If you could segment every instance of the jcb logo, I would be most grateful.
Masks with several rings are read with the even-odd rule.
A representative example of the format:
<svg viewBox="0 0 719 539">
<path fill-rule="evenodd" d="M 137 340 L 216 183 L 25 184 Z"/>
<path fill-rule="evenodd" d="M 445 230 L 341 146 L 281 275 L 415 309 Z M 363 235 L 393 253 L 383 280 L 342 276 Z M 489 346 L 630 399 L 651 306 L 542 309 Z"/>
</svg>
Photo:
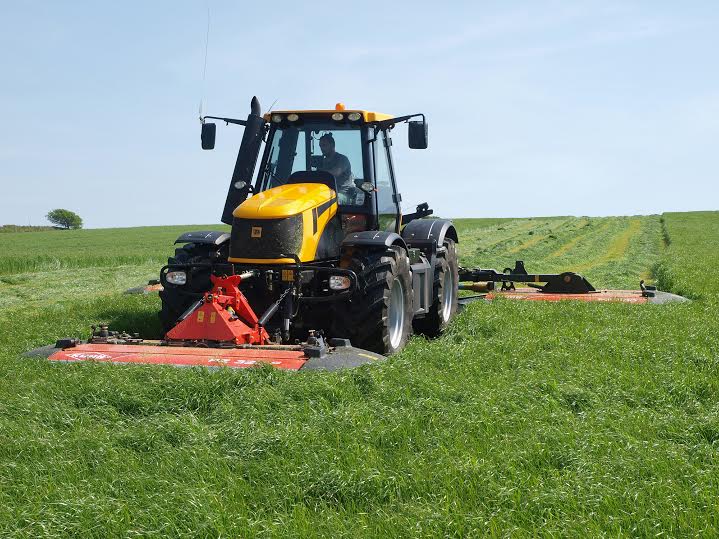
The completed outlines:
<svg viewBox="0 0 719 539">
<path fill-rule="evenodd" d="M 262 227 L 252 227 L 251 232 L 251 237 L 254 238 L 260 238 L 262 233 Z"/>
</svg>

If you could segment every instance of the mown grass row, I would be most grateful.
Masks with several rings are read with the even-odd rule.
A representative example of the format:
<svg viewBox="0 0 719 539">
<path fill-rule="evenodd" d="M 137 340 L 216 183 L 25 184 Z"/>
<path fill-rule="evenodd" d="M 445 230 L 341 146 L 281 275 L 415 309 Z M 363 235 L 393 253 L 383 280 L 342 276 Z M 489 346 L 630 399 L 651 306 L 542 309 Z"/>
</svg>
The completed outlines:
<svg viewBox="0 0 719 539">
<path fill-rule="evenodd" d="M 269 537 L 402 537 L 544 535 L 567 536 L 711 536 L 719 533 L 719 460 L 719 350 L 716 305 L 707 299 L 713 284 L 700 276 L 716 265 L 717 250 L 703 249 L 719 240 L 715 213 L 684 223 L 682 215 L 665 216 L 670 242 L 668 268 L 682 268 L 682 234 L 703 239 L 687 255 L 696 266 L 686 286 L 704 299 L 687 304 L 633 306 L 617 304 L 538 304 L 503 301 L 471 305 L 440 340 L 413 339 L 406 351 L 382 365 L 337 373 L 289 374 L 265 368 L 239 372 L 103 365 L 56 365 L 19 356 L 22 351 L 66 335 L 85 335 L 89 321 L 106 320 L 123 329 L 156 330 L 157 297 L 81 292 L 23 312 L 16 303 L 0 309 L 0 537 L 212 536 Z M 591 264 L 602 256 L 602 245 L 615 243 L 615 272 L 625 272 L 632 249 L 650 267 L 656 255 L 640 247 L 646 224 L 637 232 L 628 221 L 604 221 L 617 232 L 600 241 L 581 240 L 594 247 L 574 263 Z M 574 223 L 562 217 L 563 226 L 540 224 L 537 233 L 548 235 L 547 247 L 505 228 L 508 249 L 548 264 L 570 235 L 556 243 L 548 236 Z M 480 265 L 501 267 L 504 254 L 488 247 Z M 106 290 L 120 290 L 124 283 L 114 276 L 105 282 Z M 662 241 L 659 219 L 654 240 Z"/>
<path fill-rule="evenodd" d="M 158 278 L 158 264 L 152 262 L 136 265 L 119 265 L 107 267 L 75 268 L 0 276 L 0 319 L 4 313 L 45 308 L 49 304 L 56 304 L 74 301 L 81 298 L 115 295 L 134 287 L 145 285 L 149 280 Z"/>
<path fill-rule="evenodd" d="M 649 268 L 658 261 L 663 249 L 659 216 L 634 216 L 597 218 L 577 217 L 565 217 L 518 219 L 485 226 L 478 226 L 458 220 L 461 260 L 465 266 L 494 267 L 500 271 L 507 267 L 514 267 L 515 260 L 523 260 L 529 272 L 547 273 L 574 271 L 582 274 L 598 288 L 638 288 L 640 278 L 650 278 Z"/>
</svg>

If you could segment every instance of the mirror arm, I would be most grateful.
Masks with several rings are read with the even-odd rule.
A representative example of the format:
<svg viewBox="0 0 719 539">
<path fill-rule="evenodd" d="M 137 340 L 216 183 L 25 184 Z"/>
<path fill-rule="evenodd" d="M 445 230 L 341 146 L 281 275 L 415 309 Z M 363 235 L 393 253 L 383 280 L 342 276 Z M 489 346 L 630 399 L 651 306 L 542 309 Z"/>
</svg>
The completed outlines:
<svg viewBox="0 0 719 539">
<path fill-rule="evenodd" d="M 398 123 L 405 122 L 413 118 L 420 117 L 422 118 L 422 122 L 425 123 L 426 121 L 425 115 L 422 113 L 414 113 L 416 114 L 407 115 L 388 119 L 382 121 L 376 122 L 376 125 L 382 129 L 391 128 Z"/>
<path fill-rule="evenodd" d="M 226 125 L 229 125 L 230 123 L 238 125 L 247 126 L 247 121 L 243 120 L 221 117 L 205 116 L 200 118 L 202 123 L 204 123 L 206 119 L 213 119 L 220 120 L 226 122 Z"/>
</svg>

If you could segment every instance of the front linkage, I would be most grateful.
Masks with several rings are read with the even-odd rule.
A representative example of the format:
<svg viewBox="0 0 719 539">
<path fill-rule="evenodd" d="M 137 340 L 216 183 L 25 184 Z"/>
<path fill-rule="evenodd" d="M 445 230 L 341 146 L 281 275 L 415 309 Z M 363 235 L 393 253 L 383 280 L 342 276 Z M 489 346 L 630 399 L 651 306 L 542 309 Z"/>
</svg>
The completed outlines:
<svg viewBox="0 0 719 539">
<path fill-rule="evenodd" d="M 200 268 L 210 269 L 211 273 L 210 278 L 215 288 L 220 279 L 233 289 L 232 298 L 225 301 L 227 307 L 236 308 L 229 303 L 238 302 L 244 315 L 240 317 L 248 322 L 250 326 L 257 325 L 265 332 L 266 338 L 258 333 L 248 344 L 264 344 L 264 340 L 278 343 L 288 343 L 290 339 L 290 325 L 299 305 L 309 303 L 335 302 L 345 300 L 358 290 L 358 278 L 354 271 L 342 268 L 304 264 L 293 254 L 285 257 L 295 259 L 295 264 L 248 269 L 242 267 L 242 273 L 234 273 L 239 266 L 227 263 L 221 264 L 198 263 L 192 264 L 173 264 L 164 266 L 159 274 L 162 287 L 191 284 L 193 269 Z M 269 305 L 260 316 L 256 316 L 249 303 L 239 288 L 241 281 L 250 279 L 261 284 L 269 295 L 279 292 L 276 300 Z M 217 294 L 184 292 L 197 298 L 177 320 L 177 325 L 167 333 L 168 339 L 182 340 L 186 334 L 180 328 L 189 325 L 185 321 L 189 315 L 205 304 L 217 301 Z M 265 330 L 269 322 L 279 313 L 283 320 L 271 338 Z M 236 285 L 230 285 L 229 280 L 236 281 Z"/>
</svg>

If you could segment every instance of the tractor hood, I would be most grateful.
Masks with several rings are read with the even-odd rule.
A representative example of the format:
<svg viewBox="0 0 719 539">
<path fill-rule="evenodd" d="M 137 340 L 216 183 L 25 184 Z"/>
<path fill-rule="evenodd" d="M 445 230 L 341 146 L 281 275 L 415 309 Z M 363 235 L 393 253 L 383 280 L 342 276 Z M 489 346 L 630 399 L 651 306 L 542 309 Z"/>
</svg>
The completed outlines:
<svg viewBox="0 0 719 539">
<path fill-rule="evenodd" d="M 301 262 L 337 257 L 342 236 L 338 220 L 334 218 L 338 209 L 337 196 L 334 190 L 322 183 L 291 183 L 266 190 L 247 199 L 235 209 L 230 244 L 229 261 L 235 263 L 258 264 L 293 264 L 298 257 Z"/>
<path fill-rule="evenodd" d="M 234 210 L 233 217 L 243 219 L 276 219 L 297 215 L 335 199 L 336 195 L 334 191 L 326 185 L 318 183 L 298 183 L 279 186 L 259 193 L 247 199 Z"/>
</svg>

